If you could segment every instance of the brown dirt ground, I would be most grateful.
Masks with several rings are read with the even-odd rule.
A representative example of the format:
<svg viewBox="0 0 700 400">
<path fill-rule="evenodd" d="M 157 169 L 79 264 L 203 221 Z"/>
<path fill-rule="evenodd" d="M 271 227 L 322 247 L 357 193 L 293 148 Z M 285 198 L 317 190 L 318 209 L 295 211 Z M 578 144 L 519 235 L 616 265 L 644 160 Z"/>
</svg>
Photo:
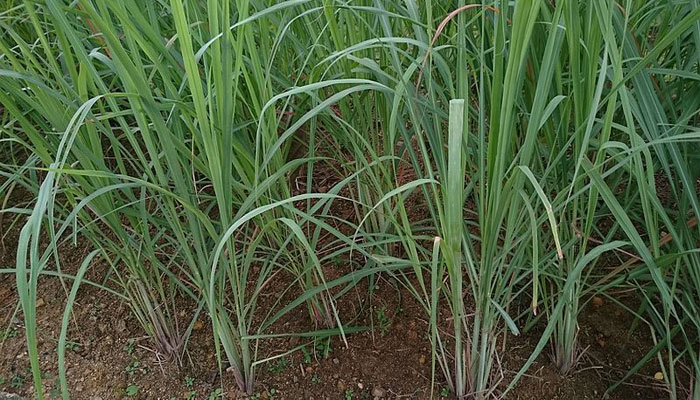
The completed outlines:
<svg viewBox="0 0 700 400">
<path fill-rule="evenodd" d="M 342 399 L 352 392 L 356 399 L 370 399 L 374 388 L 384 390 L 386 398 L 430 398 L 430 346 L 425 334 L 427 327 L 418 305 L 404 290 L 400 302 L 395 288 L 386 280 L 375 293 L 375 311 L 383 306 L 390 324 L 383 334 L 380 329 L 348 336 L 348 348 L 337 338 L 332 339 L 329 358 L 314 355 L 310 362 L 299 352 L 261 366 L 256 387 L 257 398 L 302 399 Z M 188 354 L 191 361 L 179 368 L 171 362 L 159 362 L 126 306 L 113 296 L 95 288 L 86 286 L 80 291 L 75 317 L 78 327 L 72 324 L 68 339 L 77 344 L 67 352 L 68 379 L 72 399 L 123 398 L 127 385 L 134 384 L 140 389 L 136 398 L 152 399 L 187 398 L 190 392 L 196 392 L 195 398 L 207 398 L 218 387 L 224 388 L 225 398 L 240 398 L 232 378 L 226 372 L 221 379 L 215 360 L 210 331 L 205 326 L 194 331 Z M 581 343 L 586 350 L 576 371 L 569 377 L 561 377 L 549 361 L 547 354 L 541 355 L 528 374 L 506 398 L 521 399 L 598 399 L 609 385 L 619 379 L 649 349 L 649 338 L 640 330 L 628 336 L 629 316 L 614 304 L 606 301 L 600 307 L 590 306 L 582 317 Z M 43 278 L 41 284 L 43 305 L 38 310 L 41 364 L 46 374 L 46 388 L 56 388 L 57 360 L 55 349 L 65 297 L 64 291 L 57 279 Z M 4 342 L 0 356 L 0 375 L 5 379 L 0 390 L 31 396 L 33 392 L 21 323 L 16 317 L 10 327 L 13 336 Z M 506 376 L 511 376 L 529 355 L 539 336 L 534 333 L 518 338 L 509 335 L 507 350 L 500 355 Z M 666 397 L 662 391 L 654 390 L 653 369 L 646 368 L 644 375 L 640 375 L 614 393 L 612 399 L 661 399 Z M 6 277 L 1 280 L 0 302 L 3 315 L 9 315 L 15 308 L 12 280 Z M 264 348 L 290 348 L 301 344 L 298 338 L 263 344 Z M 187 387 L 187 378 L 193 378 L 193 386 Z M 136 360 L 139 368 L 130 370 Z M 134 346 L 128 343 L 135 338 Z"/>
<path fill-rule="evenodd" d="M 389 276 L 381 276 L 369 302 L 358 302 L 367 292 L 367 282 L 361 284 L 341 300 L 339 307 L 342 316 L 357 317 L 357 325 L 378 325 L 377 315 L 381 309 L 386 317 L 385 327 L 347 336 L 347 345 L 338 337 L 332 339 L 328 358 L 313 354 L 309 360 L 299 351 L 258 367 L 255 399 L 372 399 L 374 394 L 383 393 L 383 398 L 430 398 L 431 388 L 430 346 L 423 311 L 410 293 Z M 218 371 L 208 320 L 203 316 L 193 332 L 183 366 L 159 359 L 126 304 L 112 294 L 85 284 L 79 292 L 68 336 L 72 344 L 67 352 L 67 369 L 71 399 L 109 399 L 124 398 L 128 385 L 138 386 L 138 393 L 131 398 L 156 399 L 208 399 L 217 388 L 221 388 L 223 398 L 242 398 L 230 373 Z M 580 320 L 580 343 L 585 350 L 575 372 L 569 376 L 561 377 L 550 361 L 548 351 L 543 352 L 528 373 L 506 399 L 599 399 L 609 385 L 620 379 L 653 344 L 646 329 L 640 328 L 630 333 L 631 315 L 608 299 L 587 306 Z M 13 276 L 0 276 L 0 327 L 7 337 L 0 345 L 0 390 L 32 397 L 33 391 L 23 332 L 21 313 L 15 314 L 17 301 Z M 37 308 L 40 360 L 45 376 L 46 391 L 56 398 L 57 355 L 56 349 L 66 292 L 58 278 L 42 277 L 40 281 L 41 306 Z M 505 383 L 527 358 L 539 337 L 537 328 L 520 337 L 508 336 L 506 349 L 498 354 Z M 662 399 L 667 397 L 653 378 L 655 369 L 649 366 L 612 394 L 611 399 Z M 77 246 L 67 245 L 60 251 L 64 273 L 74 273 L 91 248 L 88 244 L 79 242 Z M 0 227 L 0 236 L 5 235 L 4 247 L 0 247 L 0 267 L 13 265 L 18 226 L 9 231 L 10 222 L 7 217 Z M 286 331 L 307 331 L 315 329 L 306 311 L 301 308 L 287 315 L 280 325 Z M 259 344 L 261 354 L 267 357 L 305 343 L 299 339 L 273 339 Z M 108 267 L 98 261 L 89 270 L 86 278 L 99 283 Z M 626 304 L 634 305 L 633 294 L 619 294 L 616 298 Z M 437 370 L 436 396 L 445 385 Z M 359 303 L 369 303 L 364 309 L 357 309 Z M 277 284 L 284 288 L 284 280 L 279 279 Z M 321 344 L 307 343 L 309 349 Z"/>
</svg>

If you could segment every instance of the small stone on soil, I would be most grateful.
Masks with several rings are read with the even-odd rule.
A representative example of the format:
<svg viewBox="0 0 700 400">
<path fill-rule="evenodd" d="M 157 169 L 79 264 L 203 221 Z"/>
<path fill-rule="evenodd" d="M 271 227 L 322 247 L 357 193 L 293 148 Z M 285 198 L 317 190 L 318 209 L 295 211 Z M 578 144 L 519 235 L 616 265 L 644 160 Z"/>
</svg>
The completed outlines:
<svg viewBox="0 0 700 400">
<path fill-rule="evenodd" d="M 593 305 L 597 307 L 599 307 L 603 305 L 603 303 L 604 303 L 602 298 L 598 296 L 594 296 L 592 300 Z"/>
<path fill-rule="evenodd" d="M 0 400 L 23 400 L 23 398 L 15 394 L 3 392 L 0 392 Z"/>
<path fill-rule="evenodd" d="M 115 328 L 117 332 L 122 332 L 126 330 L 126 324 L 125 320 L 122 319 L 116 322 L 118 323 L 115 324 Z"/>
<path fill-rule="evenodd" d="M 377 386 L 373 388 L 371 393 L 374 398 L 381 398 L 386 396 L 386 390 L 379 386 Z"/>
</svg>

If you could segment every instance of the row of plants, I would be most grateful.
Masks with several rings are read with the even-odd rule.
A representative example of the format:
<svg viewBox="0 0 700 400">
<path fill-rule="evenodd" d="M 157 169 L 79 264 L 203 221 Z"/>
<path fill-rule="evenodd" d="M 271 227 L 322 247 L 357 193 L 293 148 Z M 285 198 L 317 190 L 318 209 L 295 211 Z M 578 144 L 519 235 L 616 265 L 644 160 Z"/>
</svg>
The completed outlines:
<svg viewBox="0 0 700 400">
<path fill-rule="evenodd" d="M 638 324 L 648 326 L 656 344 L 628 375 L 650 362 L 659 364 L 671 398 L 700 398 L 700 315 L 699 192 L 700 8 L 698 1 L 542 1 L 471 3 L 466 1 L 212 0 L 126 1 L 92 0 L 5 0 L 0 12 L 0 161 L 2 214 L 19 233 L 16 262 L 0 271 L 14 276 L 26 330 L 25 335 L 37 396 L 43 393 L 37 339 L 36 306 L 39 276 L 50 275 L 71 285 L 58 342 L 60 383 L 64 399 L 69 397 L 64 360 L 70 314 L 85 274 L 99 257 L 111 266 L 104 282 L 90 282 L 114 293 L 127 304 L 160 353 L 182 363 L 195 320 L 207 315 L 220 366 L 233 374 L 240 390 L 252 394 L 259 365 L 272 360 L 263 349 L 268 339 L 284 336 L 351 338 L 361 328 L 339 310 L 339 300 L 365 280 L 370 288 L 379 273 L 397 277 L 420 303 L 429 322 L 434 382 L 445 378 L 456 397 L 490 398 L 510 391 L 542 351 L 551 349 L 553 362 L 563 375 L 577 367 L 579 315 L 593 295 L 608 296 L 612 289 L 634 289 L 640 308 L 630 310 Z M 499 349 L 507 335 L 541 328 L 541 339 L 522 369 L 505 385 L 495 380 Z M 57 254 L 79 236 L 94 248 L 75 274 L 64 273 Z M 310 331 L 282 332 L 275 325 L 298 307 L 308 311 Z M 341 178 L 322 192 L 313 171 L 331 164 Z M 340 276 L 328 277 L 327 266 L 340 259 L 349 265 Z M 406 202 L 417 197 L 426 218 L 415 218 Z M 275 294 L 275 305 L 258 306 L 262 295 Z M 32 200 L 14 205 L 10 200 L 19 191 Z M 342 204 L 353 212 L 343 218 L 334 211 Z M 271 289 L 280 278 L 288 282 L 280 293 Z M 194 307 L 180 314 L 181 298 Z"/>
</svg>

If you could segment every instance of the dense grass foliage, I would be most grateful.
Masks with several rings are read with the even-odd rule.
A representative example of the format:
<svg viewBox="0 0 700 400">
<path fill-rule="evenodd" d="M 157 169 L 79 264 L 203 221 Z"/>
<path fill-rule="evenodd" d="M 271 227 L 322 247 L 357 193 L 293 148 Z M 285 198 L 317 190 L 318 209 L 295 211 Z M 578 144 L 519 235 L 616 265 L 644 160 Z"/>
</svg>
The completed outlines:
<svg viewBox="0 0 700 400">
<path fill-rule="evenodd" d="M 639 364 L 659 363 L 671 398 L 700 397 L 700 385 L 681 377 L 677 370 L 688 367 L 694 382 L 700 377 L 700 229 L 697 225 L 700 140 L 700 3 L 696 1 L 558 1 L 528 0 L 471 4 L 467 1 L 205 0 L 140 1 L 136 0 L 5 0 L 0 8 L 0 214 L 21 231 L 15 265 L 1 267 L 16 279 L 37 395 L 42 398 L 35 310 L 39 275 L 63 276 L 72 285 L 57 351 L 63 361 L 67 326 L 75 296 L 93 259 L 100 258 L 111 267 L 101 286 L 125 300 L 156 348 L 174 362 L 182 362 L 194 322 L 201 313 L 209 318 L 221 368 L 232 372 L 241 390 L 252 394 L 265 340 L 280 335 L 339 336 L 346 341 L 357 327 L 337 310 L 338 299 L 365 279 L 371 286 L 377 274 L 390 274 L 400 280 L 421 303 L 430 322 L 434 381 L 442 373 L 456 397 L 491 398 L 511 389 L 537 356 L 551 344 L 553 362 L 564 375 L 577 368 L 578 315 L 590 298 L 616 288 L 634 288 L 642 303 L 635 316 L 653 330 L 657 344 Z M 495 380 L 501 338 L 538 326 L 544 331 L 536 350 L 511 383 Z M 95 246 L 75 277 L 63 273 L 57 253 L 79 235 Z M 315 331 L 281 332 L 274 324 L 298 306 L 306 309 Z M 339 181 L 321 191 L 313 170 L 331 165 Z M 327 278 L 327 266 L 342 259 L 348 266 L 341 277 Z M 406 203 L 417 197 L 425 215 L 416 218 Z M 21 189 L 32 201 L 14 205 L 9 199 Z M 261 295 L 275 295 L 275 305 L 258 308 Z M 271 293 L 271 281 L 287 281 L 284 293 Z M 64 399 L 70 394 L 63 367 L 60 374 Z M 342 218 L 333 211 L 341 203 L 353 214 Z M 448 323 L 437 318 L 443 308 L 451 315 Z"/>
</svg>

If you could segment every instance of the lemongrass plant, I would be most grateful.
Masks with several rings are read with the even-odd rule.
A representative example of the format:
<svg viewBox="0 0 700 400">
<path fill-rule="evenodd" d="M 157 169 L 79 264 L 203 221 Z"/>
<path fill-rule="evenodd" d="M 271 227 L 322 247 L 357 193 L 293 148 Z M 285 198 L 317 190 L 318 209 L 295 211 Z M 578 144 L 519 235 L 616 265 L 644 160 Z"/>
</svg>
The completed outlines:
<svg viewBox="0 0 700 400">
<path fill-rule="evenodd" d="M 695 2 L 663 10 L 655 4 L 646 4 L 628 15 L 618 15 L 611 30 L 625 40 L 616 58 L 642 57 L 658 59 L 656 65 L 649 71 L 638 68 L 625 76 L 632 88 L 622 86 L 620 96 L 626 119 L 633 157 L 630 168 L 635 177 L 634 197 L 640 209 L 638 219 L 630 220 L 619 206 L 611 206 L 612 213 L 625 224 L 621 227 L 632 239 L 636 249 L 645 261 L 634 267 L 629 262 L 622 266 L 634 278 L 633 282 L 639 287 L 645 313 L 658 343 L 630 372 L 628 376 L 656 356 L 671 398 L 695 398 L 699 396 L 697 381 L 699 375 L 697 342 L 698 238 L 697 218 L 700 212 L 697 183 L 700 172 L 695 161 L 698 142 L 697 117 L 700 101 L 695 97 L 685 98 L 684 92 L 698 86 L 686 71 L 698 62 L 683 51 L 692 42 L 687 40 L 687 32 L 700 21 L 700 11 Z M 635 31 L 647 32 L 658 28 L 658 38 L 653 44 L 633 41 Z M 668 202 L 658 197 L 659 182 L 668 181 Z M 690 386 L 686 385 L 679 370 L 681 364 L 686 364 L 691 376 Z M 657 17 L 667 21 L 677 19 L 677 23 L 655 28 L 656 19 L 650 17 L 655 12 Z M 611 285 L 611 280 L 621 281 L 618 275 L 623 269 L 617 269 L 605 277 L 606 284 Z M 666 71 L 665 79 L 657 79 L 655 71 Z M 610 192 L 605 202 L 614 205 L 616 200 Z M 649 236 L 642 238 L 640 227 Z"/>
<path fill-rule="evenodd" d="M 515 98 L 509 94 L 503 108 L 494 114 L 498 120 L 502 111 L 506 128 L 494 130 L 489 137 L 504 135 L 502 145 L 503 156 L 494 150 L 487 151 L 486 131 L 493 128 L 487 124 L 483 105 L 491 102 L 501 104 L 501 94 L 493 92 L 494 99 L 486 95 L 486 80 L 492 78 L 484 65 L 483 51 L 478 64 L 476 56 L 470 57 L 467 41 L 468 21 L 475 22 L 464 14 L 457 16 L 459 22 L 447 31 L 456 32 L 463 38 L 456 51 L 445 54 L 449 48 L 437 47 L 431 51 L 430 37 L 439 34 L 430 20 L 431 35 L 421 34 L 418 21 L 412 20 L 417 38 L 400 39 L 390 36 L 385 38 L 388 55 L 388 70 L 377 70 L 370 61 L 356 56 L 352 58 L 379 79 L 386 79 L 386 71 L 393 73 L 395 92 L 392 109 L 382 134 L 388 145 L 384 145 L 384 152 L 393 152 L 399 137 L 403 142 L 401 157 L 408 155 L 418 176 L 441 177 L 441 186 L 432 186 L 425 199 L 440 237 L 434 254 L 418 242 L 407 216 L 407 211 L 397 204 L 400 219 L 392 221 L 406 257 L 405 263 L 412 266 L 415 273 L 406 283 L 431 315 L 434 356 L 447 377 L 456 396 L 473 395 L 484 398 L 496 393 L 496 385 L 492 378 L 497 343 L 506 325 L 516 333 L 517 329 L 506 310 L 513 297 L 513 286 L 524 281 L 517 263 L 508 263 L 506 257 L 497 257 L 505 207 L 509 192 L 502 196 L 509 140 L 506 136 L 515 134 L 512 109 Z M 513 24 L 526 32 L 515 41 L 518 50 L 511 53 L 499 52 L 497 81 L 509 81 L 509 90 L 513 90 L 523 82 L 522 66 L 526 52 L 527 36 L 532 29 L 537 7 L 522 6 L 516 9 Z M 454 351 L 447 350 L 448 340 L 437 333 L 438 298 L 444 294 L 449 306 L 454 334 Z M 466 198 L 476 201 L 478 208 L 481 245 L 474 244 L 462 218 Z M 439 102 L 445 100 L 446 93 L 455 93 L 470 100 L 454 101 L 448 140 L 443 139 L 445 114 Z M 470 75 L 478 71 L 482 64 L 478 101 L 471 102 Z M 376 41 L 368 40 L 336 56 L 350 58 L 349 51 L 356 52 L 378 45 Z M 413 46 L 407 67 L 399 61 L 399 55 L 407 56 L 406 52 L 392 42 L 405 43 Z M 393 19 L 385 16 L 382 33 L 395 34 L 399 29 Z M 472 39 L 469 43 L 485 50 L 491 43 L 483 30 L 477 37 L 481 43 Z M 506 18 L 500 14 L 510 15 L 510 10 L 506 9 L 495 15 L 497 29 L 505 31 Z M 427 94 L 424 98 L 415 87 L 415 77 L 423 75 Z M 470 112 L 477 115 L 478 132 L 473 132 L 465 118 Z M 472 318 L 466 318 L 465 297 L 469 297 L 476 309 Z M 454 80 L 446 60 L 457 58 L 459 67 Z M 424 281 L 423 268 L 426 264 L 432 266 L 430 283 Z M 416 19 L 422 16 L 409 3 L 406 14 Z M 404 124 L 396 122 L 403 114 L 412 118 L 407 130 Z M 526 221 L 529 217 L 521 203 L 519 220 Z M 486 30 L 487 18 L 484 13 L 476 13 Z M 465 296 L 462 283 L 465 276 L 469 279 L 468 290 Z M 485 209 L 502 211 L 486 218 Z M 443 287 L 443 272 L 448 272 L 449 284 Z M 433 3 L 427 2 L 425 10 L 433 10 Z M 523 173 L 516 178 L 524 182 L 527 178 Z M 496 163 L 498 168 L 488 169 L 483 167 Z M 449 154 L 445 155 L 442 144 L 447 144 Z M 498 184 L 485 184 L 486 179 L 491 179 Z M 393 257 L 379 261 L 397 262 Z M 476 109 L 473 103 L 478 103 L 483 107 Z M 465 173 L 472 178 L 467 184 Z M 485 206 L 490 200 L 495 207 Z M 507 71 L 502 66 L 507 63 L 509 67 Z M 431 73 L 433 65 L 437 74 Z M 433 263 L 425 263 L 433 257 Z M 428 57 L 431 63 L 423 62 Z"/>
<path fill-rule="evenodd" d="M 593 243 L 609 243 L 619 231 L 630 240 L 637 257 L 621 249 L 616 250 L 620 256 L 642 258 L 644 263 L 637 272 L 654 284 L 653 296 L 661 306 L 666 324 L 662 336 L 670 337 L 669 326 L 677 322 L 683 325 L 674 303 L 674 287 L 666 283 L 666 273 L 657 267 L 667 262 L 660 259 L 658 220 L 670 221 L 656 199 L 654 164 L 659 162 L 665 172 L 676 170 L 683 188 L 672 188 L 673 193 L 688 192 L 688 205 L 697 204 L 697 196 L 692 188 L 688 161 L 679 157 L 677 142 L 693 142 L 690 135 L 675 140 L 690 117 L 687 113 L 680 114 L 673 124 L 669 125 L 664 107 L 673 107 L 672 103 L 663 104 L 669 93 L 661 94 L 654 91 L 648 73 L 642 69 L 648 61 L 657 59 L 663 53 L 674 52 L 674 46 L 698 19 L 697 11 L 683 7 L 668 12 L 675 15 L 680 10 L 682 16 L 674 28 L 660 32 L 654 44 L 642 61 L 626 68 L 624 58 L 640 57 L 637 37 L 645 37 L 649 26 L 637 21 L 640 15 L 644 16 L 654 6 L 649 4 L 623 9 L 599 0 L 582 9 L 575 7 L 565 14 L 566 25 L 576 27 L 579 12 L 586 11 L 590 23 L 585 25 L 591 32 L 568 41 L 570 58 L 586 40 L 585 51 L 579 53 L 579 65 L 591 75 L 598 69 L 597 78 L 571 80 L 573 116 L 582 115 L 573 127 L 578 134 L 572 138 L 573 152 L 568 170 L 573 170 L 575 174 L 570 184 L 563 178 L 565 197 L 561 192 L 553 202 L 555 211 L 562 210 L 561 235 L 564 243 L 564 262 L 569 265 L 565 276 L 545 271 L 553 278 L 547 279 L 564 302 L 552 296 L 544 296 L 551 313 L 555 311 L 563 317 L 553 328 L 556 363 L 563 372 L 569 372 L 576 362 L 577 318 L 584 295 L 601 288 L 585 286 L 602 284 L 613 278 L 614 274 L 593 282 L 586 279 L 595 273 L 595 260 L 589 256 L 604 247 Z M 669 140 L 663 145 L 652 145 L 656 149 L 670 150 L 671 158 L 659 151 L 658 157 L 653 157 L 639 131 L 640 127 L 646 139 L 652 143 L 662 136 L 660 126 L 670 126 L 665 132 Z M 646 244 L 633 224 L 634 212 L 642 217 L 647 236 Z M 662 60 L 671 76 L 681 58 L 663 56 Z M 569 282 L 582 259 L 589 259 L 588 273 L 575 272 L 580 282 Z M 554 129 L 547 137 L 567 137 L 555 131 L 568 125 L 563 118 L 556 125 L 544 126 L 545 130 Z M 568 150 L 563 148 L 551 153 L 565 163 Z M 606 215 L 610 215 L 606 229 L 599 229 L 596 222 Z M 683 211 L 675 224 L 685 224 L 689 213 Z M 590 60 L 590 54 L 597 45 L 600 61 Z M 675 395 L 675 378 L 673 371 L 669 380 L 671 391 Z M 544 174 L 556 178 L 556 169 L 548 168 Z M 576 88 L 576 82 L 587 82 L 589 87 Z M 697 109 L 698 105 L 687 104 L 687 110 Z M 674 167 L 669 167 L 668 158 L 674 161 Z M 657 123 L 648 123 L 651 118 L 658 118 Z M 565 287 L 573 287 L 573 292 L 566 291 Z M 577 30 L 568 28 L 567 35 Z M 632 82 L 632 87 L 627 87 L 626 81 Z"/>
<path fill-rule="evenodd" d="M 210 320 L 220 366 L 230 368 L 242 391 L 252 392 L 263 340 L 282 333 L 275 326 L 292 308 L 306 307 L 314 329 L 304 335 L 346 334 L 349 330 L 335 301 L 358 282 L 377 273 L 395 273 L 429 314 L 435 374 L 439 366 L 457 397 L 488 398 L 500 393 L 498 345 L 507 346 L 507 330 L 517 334 L 526 324 L 516 310 L 524 300 L 546 323 L 543 336 L 509 389 L 551 340 L 556 364 L 564 374 L 576 367 L 578 315 L 591 293 L 633 280 L 642 288 L 651 325 L 657 330 L 670 360 L 683 356 L 698 370 L 694 341 L 697 269 L 693 244 L 698 230 L 683 225 L 700 208 L 693 190 L 696 137 L 685 133 L 697 114 L 697 31 L 700 9 L 694 0 L 666 6 L 657 2 L 596 0 L 590 2 L 525 0 L 516 2 L 321 0 L 260 1 L 226 0 L 152 2 L 92 0 L 11 1 L 0 13 L 0 100 L 2 107 L 0 146 L 13 155 L 2 159 L 3 193 L 18 185 L 37 195 L 33 207 L 1 209 L 27 217 L 14 270 L 20 293 L 37 393 L 41 395 L 33 304 L 39 274 L 66 275 L 49 263 L 72 236 L 86 236 L 97 250 L 82 264 L 71 289 L 62 335 L 83 274 L 95 256 L 111 265 L 109 288 L 127 303 L 159 351 L 181 359 L 192 324 L 202 309 Z M 598 257 L 633 252 L 645 261 L 629 275 L 613 276 L 598 285 Z M 341 172 L 340 182 L 315 195 L 314 172 L 328 157 Z M 654 200 L 656 172 L 668 176 L 679 211 Z M 289 282 L 271 309 L 257 310 L 257 301 L 281 275 Z M 340 256 L 353 266 L 345 276 L 327 282 L 324 266 Z M 181 321 L 174 300 L 180 295 L 196 306 Z M 661 229 L 678 235 L 670 251 L 657 245 Z M 671 360 L 664 373 L 673 394 L 680 385 Z M 305 189 L 293 197 L 290 179 L 304 170 Z M 342 199 L 353 207 L 353 215 L 339 217 L 332 206 Z M 596 226 L 606 218 L 614 220 L 607 230 Z M 684 347 L 673 346 L 672 337 L 683 337 Z M 451 319 L 437 320 L 445 305 Z M 63 396 L 69 394 L 62 370 Z M 612 240 L 621 235 L 632 244 Z"/>
<path fill-rule="evenodd" d="M 550 121 L 539 120 L 530 129 L 539 129 L 544 141 L 542 158 L 547 154 L 551 161 L 536 170 L 544 180 L 540 185 L 550 192 L 557 193 L 550 206 L 557 212 L 558 229 L 552 233 L 557 234 L 562 243 L 560 250 L 533 244 L 533 254 L 545 261 L 542 266 L 532 263 L 537 272 L 533 278 L 533 292 L 532 301 L 533 313 L 537 308 L 540 287 L 545 301 L 545 313 L 549 314 L 560 301 L 565 303 L 561 318 L 556 319 L 552 345 L 555 363 L 562 374 L 569 374 L 577 363 L 578 315 L 581 310 L 581 295 L 586 283 L 586 278 L 595 265 L 594 259 L 587 273 L 577 276 L 571 291 L 563 291 L 564 286 L 578 264 L 595 246 L 596 242 L 594 230 L 601 218 L 596 191 L 585 189 L 586 177 L 580 165 L 589 154 L 595 154 L 594 163 L 602 165 L 604 152 L 601 148 L 610 140 L 612 118 L 617 108 L 617 97 L 615 92 L 606 93 L 609 99 L 605 116 L 599 124 L 596 119 L 600 111 L 604 85 L 607 81 L 609 43 L 602 41 L 602 34 L 610 25 L 611 14 L 618 11 L 600 7 L 600 3 L 591 4 L 586 8 L 568 1 L 557 8 L 552 16 L 550 40 L 545 51 L 550 54 L 546 72 L 562 68 L 561 64 L 568 61 L 571 67 L 569 80 L 561 80 L 551 89 L 551 75 L 540 74 L 550 82 L 538 81 L 537 90 L 543 89 L 542 95 L 552 98 L 546 108 Z M 565 44 L 567 58 L 560 57 L 556 60 L 551 58 L 552 52 L 560 52 Z M 542 111 L 544 104 L 541 100 L 538 104 Z M 614 220 L 610 231 L 616 231 Z"/>
<path fill-rule="evenodd" d="M 29 2 L 14 11 L 29 18 L 38 41 L 29 43 L 12 31 L 2 37 L 3 59 L 0 73 L 4 107 L 21 130 L 7 129 L 8 136 L 38 156 L 31 167 L 48 171 L 31 217 L 25 226 L 16 263 L 17 282 L 28 327 L 35 326 L 32 304 L 37 295 L 37 277 L 44 272 L 49 254 L 55 253 L 62 238 L 55 225 L 58 221 L 91 240 L 110 264 L 133 312 L 160 352 L 179 359 L 197 313 L 186 313 L 188 320 L 178 321 L 174 296 L 187 296 L 204 308 L 210 318 L 220 363 L 231 370 L 241 390 L 252 393 L 256 365 L 263 361 L 257 356 L 256 343 L 271 334 L 264 331 L 294 307 L 269 310 L 263 324 L 252 326 L 258 297 L 276 274 L 289 272 L 292 284 L 284 293 L 298 287 L 296 306 L 307 304 L 311 318 L 320 319 L 324 334 L 344 332 L 329 289 L 335 285 L 353 286 L 360 278 L 357 273 L 327 284 L 316 252 L 321 234 L 337 238 L 324 243 L 331 248 L 349 244 L 352 240 L 312 215 L 326 213 L 348 179 L 321 195 L 290 196 L 287 179 L 296 168 L 310 160 L 304 158 L 287 162 L 288 138 L 308 121 L 330 111 L 329 106 L 350 91 L 382 90 L 381 84 L 351 80 L 312 85 L 275 97 L 272 88 L 291 81 L 284 71 L 293 70 L 296 58 L 280 57 L 291 64 L 279 63 L 273 48 L 287 56 L 294 48 L 294 40 L 282 41 L 290 25 L 304 26 L 286 11 L 302 1 L 263 8 L 256 14 L 248 3 L 240 0 L 233 9 L 227 1 L 205 3 L 174 1 L 169 5 L 133 2 L 82 1 L 70 4 L 49 0 L 39 5 Z M 349 87 L 307 109 L 297 108 L 299 118 L 287 125 L 278 112 L 297 99 L 322 97 L 319 89 L 345 84 Z M 42 393 L 35 334 L 28 328 L 27 339 L 38 396 Z M 318 199 L 313 208 L 302 212 L 294 207 L 294 201 Z M 50 245 L 47 250 L 39 251 L 40 235 L 47 235 Z M 279 28 L 277 37 L 267 36 L 268 22 Z M 301 228 L 315 225 L 315 235 L 304 237 Z M 259 47 L 271 50 L 261 60 Z"/>
</svg>

